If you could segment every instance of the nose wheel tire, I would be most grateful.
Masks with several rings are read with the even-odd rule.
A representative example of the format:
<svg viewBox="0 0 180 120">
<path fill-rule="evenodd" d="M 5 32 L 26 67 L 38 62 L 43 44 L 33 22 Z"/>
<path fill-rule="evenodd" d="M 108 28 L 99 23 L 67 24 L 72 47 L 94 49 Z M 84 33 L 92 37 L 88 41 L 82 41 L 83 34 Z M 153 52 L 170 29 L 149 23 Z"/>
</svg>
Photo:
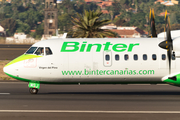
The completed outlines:
<svg viewBox="0 0 180 120">
<path fill-rule="evenodd" d="M 34 88 L 30 88 L 29 91 L 31 94 L 37 94 L 38 93 L 38 89 Z"/>
</svg>

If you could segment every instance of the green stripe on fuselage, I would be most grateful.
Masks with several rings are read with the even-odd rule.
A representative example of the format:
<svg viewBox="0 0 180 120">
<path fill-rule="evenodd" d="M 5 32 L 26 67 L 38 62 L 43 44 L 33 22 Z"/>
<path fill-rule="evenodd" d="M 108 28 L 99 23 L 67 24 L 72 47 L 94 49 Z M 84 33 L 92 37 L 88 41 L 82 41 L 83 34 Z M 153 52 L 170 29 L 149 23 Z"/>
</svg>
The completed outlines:
<svg viewBox="0 0 180 120">
<path fill-rule="evenodd" d="M 8 63 L 5 67 L 20 61 L 24 61 L 23 60 L 35 58 L 41 57 L 43 56 L 34 55 L 30 54 L 32 55 L 28 54 L 24 54 L 20 56 Z"/>
<path fill-rule="evenodd" d="M 94 81 L 88 81 L 90 82 L 85 81 L 80 83 L 81 84 L 165 84 L 164 82 L 160 81 L 133 81 L 129 82 L 123 81 L 112 81 L 114 82 L 110 81 L 101 81 L 103 82 L 96 81 L 98 82 Z M 62 84 L 60 85 L 67 84 L 79 84 L 79 81 L 67 81 L 69 80 L 65 81 L 58 81 L 60 82 L 56 81 L 57 82 L 53 81 L 49 80 L 51 81 L 40 81 L 32 80 L 28 79 L 15 76 L 14 76 L 10 74 L 6 73 L 7 75 L 18 80 L 26 82 L 30 82 L 42 84 Z"/>
<path fill-rule="evenodd" d="M 24 81 L 27 82 L 31 82 L 32 80 L 27 79 L 15 76 L 11 75 L 12 74 L 4 73 L 7 75 L 18 80 Z"/>
</svg>

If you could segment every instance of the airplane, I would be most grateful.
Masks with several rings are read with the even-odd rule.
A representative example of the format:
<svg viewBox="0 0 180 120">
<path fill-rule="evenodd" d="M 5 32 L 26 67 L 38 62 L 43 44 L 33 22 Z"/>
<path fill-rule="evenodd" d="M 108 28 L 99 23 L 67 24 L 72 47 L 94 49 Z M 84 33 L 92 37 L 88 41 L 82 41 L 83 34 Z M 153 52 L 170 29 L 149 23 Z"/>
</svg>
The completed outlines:
<svg viewBox="0 0 180 120">
<path fill-rule="evenodd" d="M 152 10 L 150 14 L 152 33 L 152 38 L 78 38 L 56 39 L 45 40 L 38 42 L 34 44 L 22 55 L 13 60 L 9 63 L 3 68 L 4 72 L 9 76 L 18 80 L 28 82 L 29 90 L 31 94 L 37 94 L 40 88 L 40 84 L 146 84 L 150 84 L 167 83 L 176 86 L 180 86 L 180 64 L 180 37 L 176 36 L 171 38 L 170 26 L 169 19 L 166 13 L 166 39 L 161 37 L 158 38 L 155 30 L 154 11 Z"/>
</svg>

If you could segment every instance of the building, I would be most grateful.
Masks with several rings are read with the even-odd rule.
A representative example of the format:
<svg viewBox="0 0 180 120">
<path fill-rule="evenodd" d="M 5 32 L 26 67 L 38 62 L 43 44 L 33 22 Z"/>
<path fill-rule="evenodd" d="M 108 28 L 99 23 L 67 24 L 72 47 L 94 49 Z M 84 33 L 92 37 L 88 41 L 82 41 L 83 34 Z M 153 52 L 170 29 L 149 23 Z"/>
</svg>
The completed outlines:
<svg viewBox="0 0 180 120">
<path fill-rule="evenodd" d="M 117 26 L 112 23 L 107 25 L 106 25 L 100 28 L 103 29 L 117 29 Z"/>
<path fill-rule="evenodd" d="M 33 4 L 36 4 L 36 1 L 35 0 L 31 0 L 32 5 Z"/>
<path fill-rule="evenodd" d="M 123 26 L 125 27 L 119 26 L 117 26 L 112 23 L 107 25 L 106 25 L 100 28 L 103 29 L 109 29 L 114 32 L 118 34 L 118 36 L 120 36 L 122 38 L 138 38 L 148 36 L 146 35 L 147 33 L 146 32 L 142 30 L 137 27 L 132 26 L 134 27 L 127 27 Z"/>
<path fill-rule="evenodd" d="M 107 1 L 99 0 L 83 0 L 88 4 L 94 2 L 95 3 L 99 6 L 102 7 L 100 8 L 104 10 L 106 7 L 111 6 L 112 6 L 113 2 L 113 0 L 105 0 Z"/>
<path fill-rule="evenodd" d="M 11 0 L 5 0 L 6 2 L 11 3 Z M 0 0 L 1 3 L 3 0 Z"/>
<path fill-rule="evenodd" d="M 117 29 L 112 29 L 112 31 L 117 33 L 121 38 L 139 38 L 145 35 L 145 32 L 137 27 L 123 27 L 119 26 L 121 27 L 117 27 Z"/>
<path fill-rule="evenodd" d="M 178 4 L 180 2 L 175 0 L 168 1 L 170 0 L 166 1 L 162 0 L 158 0 L 154 2 L 156 4 L 158 1 L 161 5 L 162 4 L 166 6 L 173 6 L 174 4 Z"/>
<path fill-rule="evenodd" d="M 101 7 L 102 11 L 100 11 L 104 13 L 102 14 L 109 14 L 110 13 L 107 9 L 106 11 L 106 7 L 112 6 L 112 5 L 114 2 L 114 0 L 84 0 L 87 4 L 94 3 L 95 3 L 99 6 Z"/>
<path fill-rule="evenodd" d="M 109 6 L 112 6 L 113 2 L 114 1 L 109 1 L 111 0 L 107 1 L 103 1 L 97 3 L 99 4 L 96 4 L 102 8 L 100 9 L 104 9 Z"/>
<path fill-rule="evenodd" d="M 173 6 L 175 4 L 170 1 L 165 1 L 160 3 L 166 6 Z"/>
<path fill-rule="evenodd" d="M 102 10 L 101 12 L 104 14 L 109 14 L 109 11 L 107 10 Z"/>
<path fill-rule="evenodd" d="M 98 3 L 102 2 L 102 0 L 83 0 L 87 3 L 89 3 L 93 2 Z"/>
<path fill-rule="evenodd" d="M 44 33 L 45 37 L 47 34 L 47 36 L 49 35 L 53 35 L 57 34 L 58 24 L 58 12 L 56 0 L 45 0 L 45 7 L 44 12 L 45 10 L 44 26 Z"/>
<path fill-rule="evenodd" d="M 40 40 L 36 40 L 33 38 L 27 38 L 27 35 L 25 33 L 21 32 L 22 33 L 16 33 L 15 32 L 14 37 L 6 37 L 5 43 L 12 44 L 16 43 L 19 44 L 33 44 L 39 41 Z"/>
<path fill-rule="evenodd" d="M 158 15 L 159 16 L 165 16 L 165 12 L 163 12 Z M 169 15 L 171 14 L 167 12 L 167 15 Z"/>
<path fill-rule="evenodd" d="M 179 3 L 179 1 L 173 0 L 171 0 L 172 3 L 177 4 Z"/>
<path fill-rule="evenodd" d="M 6 32 L 2 26 L 0 24 L 0 37 L 5 37 L 6 36 Z"/>
<path fill-rule="evenodd" d="M 23 33 L 15 33 L 14 35 L 14 39 L 20 39 L 20 40 L 28 38 L 27 37 L 27 35 L 26 34 L 22 32 Z"/>
<path fill-rule="evenodd" d="M 62 0 L 57 0 L 57 3 L 62 3 Z"/>
</svg>

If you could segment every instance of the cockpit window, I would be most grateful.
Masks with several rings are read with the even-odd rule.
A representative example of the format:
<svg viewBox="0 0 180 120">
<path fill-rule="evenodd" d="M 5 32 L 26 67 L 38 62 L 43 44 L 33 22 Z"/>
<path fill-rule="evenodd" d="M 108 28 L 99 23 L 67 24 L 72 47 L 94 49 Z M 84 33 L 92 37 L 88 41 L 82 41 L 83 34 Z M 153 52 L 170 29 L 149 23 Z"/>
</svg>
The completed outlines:
<svg viewBox="0 0 180 120">
<path fill-rule="evenodd" d="M 50 48 L 49 47 L 45 47 L 46 56 L 47 55 L 52 55 L 52 52 Z"/>
<path fill-rule="evenodd" d="M 43 57 L 44 53 L 44 47 L 39 47 L 35 53 L 37 55 L 42 55 Z"/>
<path fill-rule="evenodd" d="M 33 54 L 34 52 L 37 48 L 38 47 L 32 47 L 24 54 Z"/>
</svg>

